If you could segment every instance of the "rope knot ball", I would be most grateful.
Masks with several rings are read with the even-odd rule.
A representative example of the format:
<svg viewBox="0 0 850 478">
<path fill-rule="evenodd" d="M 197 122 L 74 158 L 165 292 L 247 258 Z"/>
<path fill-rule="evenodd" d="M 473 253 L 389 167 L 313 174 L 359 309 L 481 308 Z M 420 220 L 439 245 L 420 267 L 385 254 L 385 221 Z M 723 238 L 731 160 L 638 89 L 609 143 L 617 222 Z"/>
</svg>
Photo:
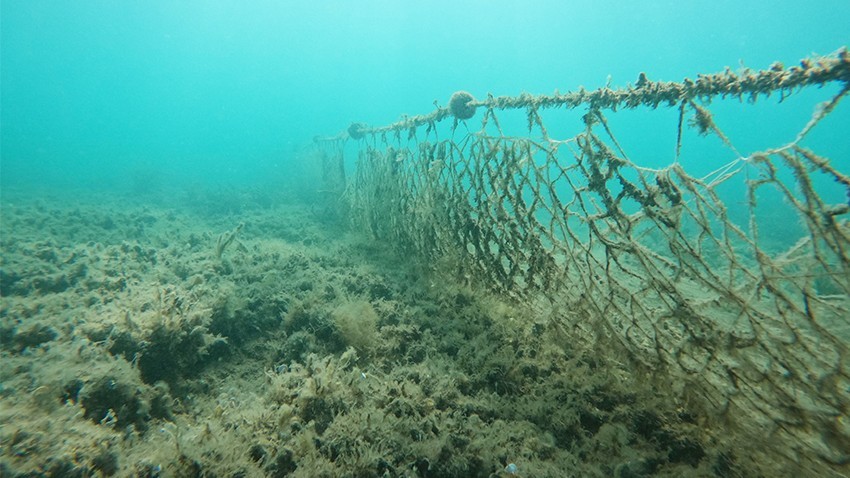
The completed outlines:
<svg viewBox="0 0 850 478">
<path fill-rule="evenodd" d="M 469 93 L 465 91 L 457 91 L 451 97 L 449 103 L 449 109 L 452 115 L 459 120 L 465 120 L 473 117 L 476 110 L 475 106 L 470 105 L 471 102 L 475 101 L 474 97 Z"/>
<path fill-rule="evenodd" d="M 355 122 L 348 127 L 347 131 L 350 137 L 355 140 L 358 140 L 364 137 L 368 128 L 367 124 Z"/>
</svg>

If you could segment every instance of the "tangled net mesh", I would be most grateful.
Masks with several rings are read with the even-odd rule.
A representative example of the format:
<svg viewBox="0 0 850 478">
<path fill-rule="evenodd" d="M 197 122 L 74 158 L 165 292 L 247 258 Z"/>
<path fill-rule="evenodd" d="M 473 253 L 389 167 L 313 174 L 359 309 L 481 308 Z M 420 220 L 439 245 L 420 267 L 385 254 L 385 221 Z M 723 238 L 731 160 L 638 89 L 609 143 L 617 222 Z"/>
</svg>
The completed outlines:
<svg viewBox="0 0 850 478">
<path fill-rule="evenodd" d="M 627 355 L 633 365 L 705 411 L 705 415 L 744 437 L 760 436 L 759 452 L 815 470 L 845 470 L 850 461 L 850 220 L 850 163 L 834 164 L 800 143 L 850 92 L 850 54 L 844 49 L 830 56 L 806 59 L 789 69 L 778 63 L 763 71 L 726 71 L 676 83 L 651 81 L 642 73 L 635 86 L 541 96 L 490 97 L 482 101 L 464 97 L 463 118 L 448 107 L 378 128 L 357 123 L 358 157 L 354 178 L 346 187 L 334 181 L 350 221 L 379 240 L 433 264 L 450 259 L 457 274 L 556 318 L 574 344 Z M 838 84 L 838 94 L 817 106 L 810 120 L 792 142 L 743 157 L 715 121 L 708 105 L 716 97 L 752 102 L 775 93 L 784 98 L 802 89 Z M 651 169 L 633 163 L 620 145 L 607 116 L 623 109 L 677 109 L 675 160 L 667 168 Z M 717 138 L 738 157 L 697 178 L 678 161 L 687 127 Z M 570 139 L 556 139 L 548 132 L 540 111 L 556 107 L 572 109 L 587 108 Z M 340 171 L 346 134 L 317 141 L 327 167 Z M 528 125 L 527 136 L 504 135 L 497 111 L 524 110 Z M 718 191 L 732 182 L 745 190 L 745 204 L 733 204 Z M 483 109 L 481 129 L 467 132 L 464 119 Z M 761 237 L 779 227 L 787 229 L 782 247 Z M 452 119 L 449 138 L 439 138 L 439 122 Z M 768 212 L 796 226 L 766 221 Z"/>
</svg>

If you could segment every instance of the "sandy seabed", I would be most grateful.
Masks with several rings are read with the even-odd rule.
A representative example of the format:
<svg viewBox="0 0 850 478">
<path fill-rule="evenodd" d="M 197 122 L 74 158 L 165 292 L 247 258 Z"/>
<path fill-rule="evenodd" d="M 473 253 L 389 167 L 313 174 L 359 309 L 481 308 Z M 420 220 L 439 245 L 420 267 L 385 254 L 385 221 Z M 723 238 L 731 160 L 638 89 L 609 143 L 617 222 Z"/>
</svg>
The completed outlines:
<svg viewBox="0 0 850 478">
<path fill-rule="evenodd" d="M 701 425 L 698 416 L 647 387 L 613 357 L 598 357 L 572 349 L 567 335 L 552 318 L 539 316 L 439 272 L 451 265 L 421 263 L 394 255 L 392 247 L 354 233 L 326 209 L 255 191 L 202 191 L 134 201 L 106 195 L 67 196 L 3 193 L 0 247 L 0 477 L 172 476 L 179 477 L 302 477 L 347 476 L 468 477 L 511 476 L 534 477 L 751 476 L 746 461 Z"/>
</svg>

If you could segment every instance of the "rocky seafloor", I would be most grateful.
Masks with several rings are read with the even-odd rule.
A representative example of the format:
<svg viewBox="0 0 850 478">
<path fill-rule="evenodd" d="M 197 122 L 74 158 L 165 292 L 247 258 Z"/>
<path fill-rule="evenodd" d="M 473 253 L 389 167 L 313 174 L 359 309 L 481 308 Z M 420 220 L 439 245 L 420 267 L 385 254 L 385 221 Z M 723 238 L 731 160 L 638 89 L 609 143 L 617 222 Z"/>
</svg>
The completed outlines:
<svg viewBox="0 0 850 478">
<path fill-rule="evenodd" d="M 144 202 L 114 197 L 3 194 L 0 246 L 0 477 L 172 476 L 179 477 L 380 477 L 753 476 L 746 459 L 701 425 L 698 415 L 649 387 L 613 357 L 601 357 L 574 349 L 556 321 L 434 272 L 435 267 L 392 255 L 392 245 L 376 243 L 347 229 L 345 222 L 317 207 L 244 191 Z"/>
</svg>

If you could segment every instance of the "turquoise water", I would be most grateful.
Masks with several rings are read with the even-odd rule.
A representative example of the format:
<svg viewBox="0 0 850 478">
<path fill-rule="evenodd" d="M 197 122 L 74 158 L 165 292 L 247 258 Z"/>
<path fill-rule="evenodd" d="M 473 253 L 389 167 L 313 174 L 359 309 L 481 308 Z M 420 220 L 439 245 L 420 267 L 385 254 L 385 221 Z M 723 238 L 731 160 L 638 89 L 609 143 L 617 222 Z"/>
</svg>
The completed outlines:
<svg viewBox="0 0 850 478">
<path fill-rule="evenodd" d="M 4 0 L 2 4 L 2 187 L 127 189 L 130 175 L 150 170 L 175 183 L 244 184 L 285 173 L 281 161 L 314 136 L 341 132 L 352 120 L 384 125 L 406 114 L 429 113 L 435 100 L 444 105 L 452 92 L 464 88 L 478 97 L 575 90 L 578 86 L 626 85 L 644 70 L 651 79 L 676 80 L 740 65 L 763 69 L 776 60 L 791 64 L 812 53 L 827 54 L 850 42 L 850 3 L 843 1 L 562 2 L 558 1 L 505 2 L 307 1 L 208 2 L 54 1 Z M 803 102 L 801 116 L 810 115 L 812 102 Z M 799 117 L 789 123 L 788 131 L 799 130 Z"/>
<path fill-rule="evenodd" d="M 315 136 L 335 136 L 357 121 L 378 127 L 446 105 L 453 92 L 464 89 L 478 98 L 633 85 L 642 71 L 652 80 L 679 81 L 699 74 L 796 65 L 801 58 L 831 54 L 850 45 L 850 1 L 567 2 L 563 1 L 261 1 L 0 0 L 0 477 L 63 476 L 478 476 L 845 476 L 849 447 L 847 234 L 850 102 L 846 97 L 800 144 L 830 161 L 740 160 L 792 142 L 824 101 L 833 99 L 843 85 L 809 86 L 784 99 L 697 99 L 732 143 L 686 126 L 677 158 L 678 108 L 603 111 L 608 124 L 593 126 L 593 137 L 630 161 L 624 162 L 578 148 L 587 108 L 539 110 L 553 144 L 529 129 L 525 108 L 498 112 L 482 131 L 483 108 L 462 125 L 449 118 L 428 134 L 345 141 L 343 160 L 350 186 L 358 155 L 372 145 L 373 164 L 340 200 L 338 141 L 311 148 Z M 436 156 L 415 155 L 437 137 Z M 508 154 L 528 145 L 536 154 Z M 474 133 L 506 134 L 497 141 Z"/>
</svg>

